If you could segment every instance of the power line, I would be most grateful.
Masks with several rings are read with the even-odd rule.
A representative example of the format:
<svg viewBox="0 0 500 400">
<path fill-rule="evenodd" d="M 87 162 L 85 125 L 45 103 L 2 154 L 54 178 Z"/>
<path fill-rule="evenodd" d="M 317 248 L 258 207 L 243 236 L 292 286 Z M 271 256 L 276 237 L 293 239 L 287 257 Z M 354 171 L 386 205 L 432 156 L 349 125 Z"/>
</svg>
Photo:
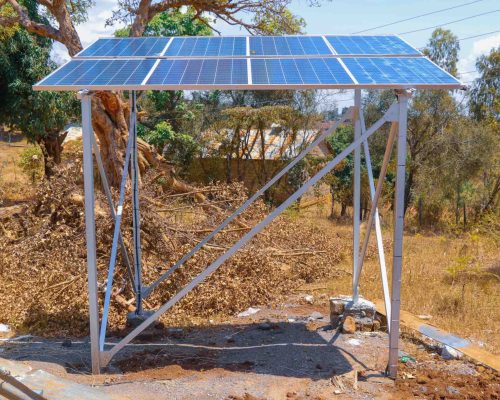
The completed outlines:
<svg viewBox="0 0 500 400">
<path fill-rule="evenodd" d="M 457 39 L 457 42 L 459 42 L 475 38 L 490 35 L 500 32 L 500 30 L 496 30 L 498 31 L 493 31 L 475 35 Z M 422 50 L 426 48 L 425 44 L 424 46 L 417 47 L 418 50 Z"/>
<path fill-rule="evenodd" d="M 462 41 L 475 38 L 492 34 L 499 33 L 500 31 L 500 30 L 496 30 L 498 31 L 486 32 L 488 33 L 479 34 L 471 36 L 469 36 L 464 38 L 458 39 L 459 42 Z"/>
<path fill-rule="evenodd" d="M 463 3 L 459 5 L 426 13 L 411 17 L 386 24 L 363 30 L 356 32 L 353 34 L 357 34 L 385 27 L 412 20 L 422 17 L 442 12 L 458 8 L 472 4 L 480 2 L 485 0 L 477 0 L 471 2 Z"/>
<path fill-rule="evenodd" d="M 441 27 L 442 26 L 451 24 L 471 19 L 490 14 L 496 13 L 496 12 L 500 11 L 500 10 L 495 10 L 487 12 L 478 14 L 470 16 L 460 19 L 444 23 L 437 25 L 419 29 L 405 32 L 399 33 L 399 35 L 404 35 L 408 34 L 427 30 Z"/>
</svg>

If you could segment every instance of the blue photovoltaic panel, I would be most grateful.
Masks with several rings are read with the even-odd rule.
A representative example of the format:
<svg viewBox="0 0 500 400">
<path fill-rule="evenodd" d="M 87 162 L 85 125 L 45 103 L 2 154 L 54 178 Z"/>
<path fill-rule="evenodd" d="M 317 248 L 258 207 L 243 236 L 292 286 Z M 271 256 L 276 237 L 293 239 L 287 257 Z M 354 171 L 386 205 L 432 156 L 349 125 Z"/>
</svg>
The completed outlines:
<svg viewBox="0 0 500 400">
<path fill-rule="evenodd" d="M 400 38 L 396 36 L 357 36 L 325 36 L 328 41 L 333 47 L 337 54 L 344 55 L 420 55 L 420 52 L 405 42 Z"/>
<path fill-rule="evenodd" d="M 250 44 L 249 56 L 269 56 L 300 55 L 331 55 L 332 53 L 321 36 L 252 36 L 249 38 Z"/>
<path fill-rule="evenodd" d="M 147 75 L 155 63 L 155 59 L 139 60 L 72 60 L 51 75 L 36 85 L 45 86 L 65 87 L 70 86 L 77 88 L 84 88 L 92 86 L 111 86 L 140 85 Z"/>
<path fill-rule="evenodd" d="M 164 56 L 179 57 L 217 57 L 240 56 L 246 56 L 246 37 L 175 37 Z"/>
<path fill-rule="evenodd" d="M 251 59 L 252 73 L 252 83 L 256 85 L 346 85 L 354 83 L 337 59 L 331 58 L 310 58 L 288 59 L 271 58 L 271 59 Z"/>
<path fill-rule="evenodd" d="M 77 57 L 146 57 L 159 56 L 165 48 L 171 38 L 165 37 L 146 37 L 144 38 L 118 38 L 100 39 L 80 53 L 79 53 Z"/>
<path fill-rule="evenodd" d="M 161 60 L 145 85 L 187 85 L 191 86 L 204 85 L 248 85 L 247 68 L 247 61 L 244 59 L 221 59 L 217 60 L 213 59 L 180 59 L 176 60 Z"/>
<path fill-rule="evenodd" d="M 391 58 L 343 58 L 342 60 L 360 85 L 404 85 L 408 86 L 415 85 L 460 85 L 459 81 L 424 57 L 415 58 L 411 58 L 389 57 Z"/>
</svg>

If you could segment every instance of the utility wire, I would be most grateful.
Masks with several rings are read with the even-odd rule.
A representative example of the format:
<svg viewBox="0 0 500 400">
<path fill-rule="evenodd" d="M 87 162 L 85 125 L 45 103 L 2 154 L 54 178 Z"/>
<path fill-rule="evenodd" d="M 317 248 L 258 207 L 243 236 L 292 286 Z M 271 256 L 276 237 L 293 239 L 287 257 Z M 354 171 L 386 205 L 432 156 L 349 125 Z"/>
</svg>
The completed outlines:
<svg viewBox="0 0 500 400">
<path fill-rule="evenodd" d="M 496 30 L 498 31 L 493 31 L 475 35 L 457 39 L 457 42 L 459 42 L 475 38 L 490 35 L 500 32 L 500 30 Z M 426 46 L 421 46 L 416 49 L 421 50 L 422 50 L 426 48 Z"/>
<path fill-rule="evenodd" d="M 363 30 L 356 32 L 352 34 L 357 34 L 369 31 L 376 29 L 385 27 L 412 20 L 426 16 L 431 15 L 442 12 L 458 8 L 472 4 L 484 1 L 485 0 L 478 0 L 474 1 L 460 4 L 455 6 L 426 13 L 411 17 L 386 24 Z"/>
<path fill-rule="evenodd" d="M 458 39 L 459 42 L 462 41 L 475 38 L 492 34 L 499 33 L 500 31 L 500 30 L 496 30 L 498 31 L 495 31 L 479 34 Z"/>
<path fill-rule="evenodd" d="M 451 24 L 471 19 L 490 14 L 496 13 L 496 12 L 500 11 L 500 10 L 495 10 L 487 12 L 478 14 L 470 16 L 460 19 L 444 23 L 437 25 L 419 29 L 405 32 L 399 33 L 399 35 L 404 35 L 408 34 L 427 30 L 441 27 L 442 26 Z"/>
</svg>

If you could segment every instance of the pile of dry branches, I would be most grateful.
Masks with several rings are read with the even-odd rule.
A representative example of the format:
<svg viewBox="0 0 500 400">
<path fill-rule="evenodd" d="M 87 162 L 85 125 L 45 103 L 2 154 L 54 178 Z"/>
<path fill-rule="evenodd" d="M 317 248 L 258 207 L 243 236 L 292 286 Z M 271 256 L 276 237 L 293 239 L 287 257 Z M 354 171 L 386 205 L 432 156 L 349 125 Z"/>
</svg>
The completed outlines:
<svg viewBox="0 0 500 400">
<path fill-rule="evenodd" d="M 86 335 L 88 321 L 86 279 L 86 255 L 81 154 L 77 152 L 62 164 L 51 181 L 42 182 L 35 201 L 0 222 L 0 321 L 32 333 L 48 335 Z M 203 322 L 215 315 L 233 314 L 250 306 L 275 302 L 299 284 L 336 274 L 335 265 L 340 259 L 339 243 L 327 238 L 321 230 L 283 215 L 229 260 L 161 319 L 166 322 Z M 156 169 L 143 177 L 141 193 L 141 230 L 144 282 L 149 284 L 196 244 L 246 199 L 247 193 L 240 184 L 219 184 L 180 194 L 173 193 Z M 221 254 L 269 211 L 265 203 L 257 202 L 241 217 L 235 221 L 154 291 L 146 301 L 146 308 L 155 308 L 168 299 Z M 99 289 L 104 290 L 113 231 L 112 221 L 104 194 L 98 189 L 96 193 L 96 224 Z M 119 251 L 114 282 L 115 294 L 112 299 L 109 324 L 111 329 L 118 329 L 124 326 L 128 300 L 134 298 Z M 130 201 L 125 207 L 122 225 L 126 246 L 131 249 L 131 234 Z"/>
</svg>

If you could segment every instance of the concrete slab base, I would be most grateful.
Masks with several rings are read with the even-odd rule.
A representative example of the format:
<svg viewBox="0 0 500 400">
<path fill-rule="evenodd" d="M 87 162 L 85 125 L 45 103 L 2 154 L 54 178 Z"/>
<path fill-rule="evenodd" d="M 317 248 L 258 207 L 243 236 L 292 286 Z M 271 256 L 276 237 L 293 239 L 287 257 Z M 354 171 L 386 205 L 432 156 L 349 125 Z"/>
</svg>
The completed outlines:
<svg viewBox="0 0 500 400">
<path fill-rule="evenodd" d="M 355 326 L 355 330 L 362 331 L 371 331 L 380 327 L 380 323 L 376 320 L 376 308 L 375 304 L 365 299 L 360 297 L 357 302 L 353 302 L 352 296 L 338 296 L 334 297 L 331 297 L 329 301 L 330 305 L 330 320 L 333 328 L 340 328 L 349 316 L 354 320 Z M 349 323 L 353 321 L 349 318 Z"/>
<path fill-rule="evenodd" d="M 139 315 L 135 312 L 128 312 L 126 322 L 127 326 L 135 328 L 152 315 L 154 314 L 154 311 L 150 310 L 143 310 Z"/>
</svg>

